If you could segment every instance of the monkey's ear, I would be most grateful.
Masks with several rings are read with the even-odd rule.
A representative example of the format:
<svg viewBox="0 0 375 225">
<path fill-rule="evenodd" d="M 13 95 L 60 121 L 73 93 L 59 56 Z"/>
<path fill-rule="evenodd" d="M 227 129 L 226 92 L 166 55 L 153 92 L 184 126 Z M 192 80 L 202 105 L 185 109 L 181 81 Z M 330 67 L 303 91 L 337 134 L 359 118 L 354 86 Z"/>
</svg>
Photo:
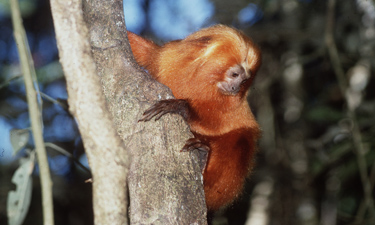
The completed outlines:
<svg viewBox="0 0 375 225">
<path fill-rule="evenodd" d="M 160 47 L 151 41 L 137 35 L 133 33 L 128 31 L 127 33 L 130 45 L 134 56 L 138 64 L 142 66 L 142 67 L 146 67 L 152 63 L 151 59 L 152 61 L 153 54 L 155 54 Z"/>
</svg>

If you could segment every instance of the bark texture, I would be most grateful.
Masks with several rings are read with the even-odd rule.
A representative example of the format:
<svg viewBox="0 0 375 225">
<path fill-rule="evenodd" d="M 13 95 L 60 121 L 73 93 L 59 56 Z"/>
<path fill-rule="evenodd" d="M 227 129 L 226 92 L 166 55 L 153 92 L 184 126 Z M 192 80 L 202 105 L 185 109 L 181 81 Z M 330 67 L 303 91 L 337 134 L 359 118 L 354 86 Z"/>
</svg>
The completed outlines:
<svg viewBox="0 0 375 225">
<path fill-rule="evenodd" d="M 167 115 L 157 122 L 137 123 L 143 112 L 155 101 L 173 97 L 169 89 L 156 81 L 138 67 L 133 58 L 127 38 L 121 1 L 83 1 L 82 5 L 74 1 L 51 2 L 53 8 L 62 7 L 54 10 L 54 14 L 59 15 L 62 24 L 68 26 L 60 32 L 56 31 L 63 67 L 67 77 L 71 110 L 77 119 L 93 173 L 95 224 L 126 224 L 129 211 L 130 224 L 206 224 L 206 213 L 202 180 L 197 158 L 195 153 L 179 153 L 185 142 L 191 135 L 187 125 L 179 116 Z M 129 210 L 127 210 L 125 177 L 128 171 L 129 152 L 131 156 L 128 179 Z M 83 16 L 88 28 L 77 18 L 72 16 L 76 13 Z M 112 133 L 117 131 L 124 144 L 118 138 L 110 139 L 106 136 L 117 136 Z M 75 69 L 69 70 L 65 64 L 71 64 Z M 58 29 L 56 19 L 59 17 L 54 15 L 56 30 Z M 83 34 L 77 40 L 73 39 L 79 34 Z M 81 79 L 88 76 L 90 81 Z M 93 136 L 97 130 L 100 134 Z M 100 113 L 97 117 L 91 114 Z M 78 12 L 82 6 L 84 11 Z M 106 114 L 108 108 L 111 115 Z M 102 87 L 98 88 L 98 82 Z M 89 128 L 83 128 L 86 124 Z"/>
<path fill-rule="evenodd" d="M 77 0 L 68 1 L 64 0 L 50 1 L 53 15 L 60 58 L 64 71 L 66 77 L 70 110 L 77 120 L 89 161 L 93 177 L 93 196 L 95 224 L 127 224 L 127 195 L 126 180 L 129 162 L 129 156 L 120 137 L 116 133 L 111 115 L 107 109 L 105 97 L 102 92 L 100 79 L 96 74 L 96 66 L 91 54 L 88 36 L 88 30 L 83 20 L 82 13 L 81 1 Z"/>
</svg>

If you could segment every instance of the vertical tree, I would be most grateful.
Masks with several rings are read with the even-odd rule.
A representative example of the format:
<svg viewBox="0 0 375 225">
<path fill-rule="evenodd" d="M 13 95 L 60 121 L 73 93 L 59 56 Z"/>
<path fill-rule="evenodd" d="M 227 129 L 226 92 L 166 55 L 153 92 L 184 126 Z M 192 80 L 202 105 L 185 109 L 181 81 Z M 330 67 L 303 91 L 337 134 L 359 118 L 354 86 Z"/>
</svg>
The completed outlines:
<svg viewBox="0 0 375 225">
<path fill-rule="evenodd" d="M 126 224 L 129 216 L 131 224 L 204 224 L 206 215 L 201 175 L 195 154 L 178 152 L 191 134 L 181 117 L 169 115 L 154 123 L 137 123 L 144 110 L 160 97 L 165 98 L 173 97 L 169 89 L 150 78 L 145 72 L 141 71 L 133 59 L 127 38 L 121 1 L 60 1 L 51 1 L 52 10 L 60 56 L 67 82 L 70 110 L 77 120 L 93 175 L 94 216 L 96 224 Z"/>
</svg>

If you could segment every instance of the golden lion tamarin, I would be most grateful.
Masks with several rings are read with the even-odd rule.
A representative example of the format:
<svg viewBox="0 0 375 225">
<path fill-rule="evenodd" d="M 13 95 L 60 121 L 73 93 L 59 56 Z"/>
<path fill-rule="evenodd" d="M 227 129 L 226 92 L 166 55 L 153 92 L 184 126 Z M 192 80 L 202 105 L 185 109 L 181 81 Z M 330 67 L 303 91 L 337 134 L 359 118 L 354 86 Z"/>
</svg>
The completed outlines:
<svg viewBox="0 0 375 225">
<path fill-rule="evenodd" d="M 142 121 L 148 121 L 154 117 L 158 119 L 166 113 L 177 113 L 183 116 L 190 126 L 191 131 L 195 137 L 189 140 L 183 150 L 201 149 L 208 153 L 203 170 L 205 196 L 208 209 L 212 211 L 227 205 L 234 201 L 241 193 L 246 179 L 252 169 L 257 140 L 260 135 L 259 127 L 249 107 L 246 97 L 249 88 L 261 63 L 260 51 L 250 39 L 238 30 L 222 25 L 217 25 L 196 32 L 184 39 L 170 42 L 160 46 L 129 31 L 128 36 L 133 53 L 138 64 L 145 68 L 158 81 L 169 87 L 177 99 L 162 100 L 145 112 Z"/>
</svg>

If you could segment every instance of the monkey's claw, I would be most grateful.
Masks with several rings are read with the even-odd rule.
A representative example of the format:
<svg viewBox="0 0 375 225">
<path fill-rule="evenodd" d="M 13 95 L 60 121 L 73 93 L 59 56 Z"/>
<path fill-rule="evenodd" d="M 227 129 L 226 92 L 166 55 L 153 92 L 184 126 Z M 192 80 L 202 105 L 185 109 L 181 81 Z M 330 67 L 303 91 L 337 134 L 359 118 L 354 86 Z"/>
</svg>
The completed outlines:
<svg viewBox="0 0 375 225">
<path fill-rule="evenodd" d="M 158 120 L 164 115 L 168 113 L 177 114 L 182 115 L 185 120 L 187 119 L 188 111 L 188 104 L 185 100 L 179 99 L 170 99 L 166 100 L 162 100 L 156 103 L 144 112 L 142 118 L 138 120 L 138 122 L 142 121 L 146 122 L 152 120 L 150 119 L 155 118 L 155 121 Z"/>
<path fill-rule="evenodd" d="M 208 146 L 201 141 L 200 139 L 196 138 L 189 138 L 186 143 L 182 149 L 181 152 L 189 152 L 195 150 L 199 151 L 198 152 L 198 157 L 200 168 L 203 175 L 204 172 L 207 164 L 208 158 L 208 154 L 210 150 L 209 146 Z"/>
</svg>

